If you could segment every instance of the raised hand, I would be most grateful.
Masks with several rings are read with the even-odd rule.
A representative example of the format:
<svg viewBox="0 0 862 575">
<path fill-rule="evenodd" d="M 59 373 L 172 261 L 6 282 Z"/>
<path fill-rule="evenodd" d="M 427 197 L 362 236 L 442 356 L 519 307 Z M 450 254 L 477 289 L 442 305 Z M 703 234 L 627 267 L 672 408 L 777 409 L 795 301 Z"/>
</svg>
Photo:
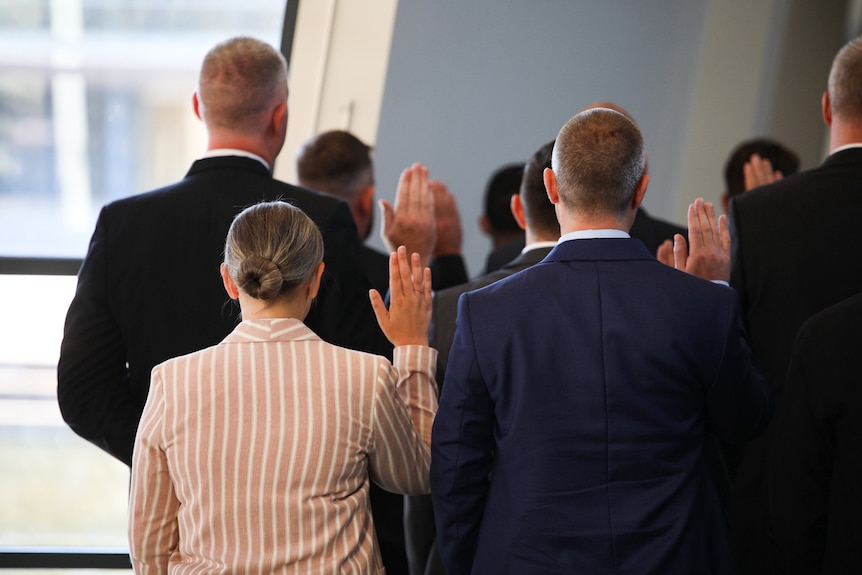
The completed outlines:
<svg viewBox="0 0 862 575">
<path fill-rule="evenodd" d="M 382 331 L 394 346 L 413 345 L 428 345 L 428 329 L 431 317 L 432 302 L 431 274 L 430 269 L 421 265 L 419 254 L 413 253 L 409 261 L 406 247 L 400 246 L 390 256 L 390 305 L 387 309 L 379 292 L 375 289 L 370 290 L 369 295 L 372 307 Z"/>
<path fill-rule="evenodd" d="M 699 198 L 688 207 L 688 241 L 680 234 L 675 234 L 672 249 L 672 264 L 674 268 L 708 280 L 717 280 L 728 281 L 730 274 L 730 235 L 725 214 L 716 218 L 713 204 Z M 659 248 L 657 255 L 658 260 L 669 265 L 671 259 L 668 253 L 669 241 L 665 241 Z"/>
<path fill-rule="evenodd" d="M 450 193 L 446 185 L 438 180 L 428 180 L 428 186 L 433 196 L 436 226 L 436 240 L 433 251 L 433 257 L 461 254 L 462 240 L 462 227 L 456 201 L 454 195 Z"/>
<path fill-rule="evenodd" d="M 392 252 L 400 245 L 405 246 L 409 253 L 419 253 L 423 267 L 430 262 L 436 240 L 436 226 L 433 194 L 428 185 L 428 169 L 417 162 L 403 170 L 399 180 L 394 207 L 385 200 L 379 200 L 382 216 L 381 237 L 388 250 Z"/>
<path fill-rule="evenodd" d="M 743 167 L 744 174 L 745 190 L 748 191 L 757 187 L 769 184 L 782 179 L 783 175 L 780 170 L 773 170 L 770 160 L 761 157 L 757 154 L 753 154 L 748 162 L 745 163 Z"/>
</svg>

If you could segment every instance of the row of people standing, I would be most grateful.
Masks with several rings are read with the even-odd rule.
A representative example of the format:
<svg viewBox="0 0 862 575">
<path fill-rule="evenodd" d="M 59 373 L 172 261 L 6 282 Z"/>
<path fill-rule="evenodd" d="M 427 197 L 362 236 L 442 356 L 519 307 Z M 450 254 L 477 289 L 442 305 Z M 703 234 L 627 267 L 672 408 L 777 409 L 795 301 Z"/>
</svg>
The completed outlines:
<svg viewBox="0 0 862 575">
<path fill-rule="evenodd" d="M 221 247 L 237 208 L 267 199 L 288 198 L 306 212 L 323 232 L 325 271 L 316 304 L 311 308 L 305 323 L 325 340 L 391 357 L 392 350 L 374 320 L 364 292 L 368 282 L 360 265 L 362 249 L 355 230 L 358 223 L 343 204 L 273 180 L 270 168 L 283 143 L 286 126 L 286 82 L 283 75 L 283 60 L 269 47 L 248 39 L 235 39 L 219 46 L 210 53 L 204 63 L 199 88 L 195 98 L 195 111 L 206 123 L 209 140 L 207 157 L 196 162 L 185 179 L 174 186 L 111 204 L 103 209 L 79 278 L 79 288 L 69 312 L 58 374 L 58 394 L 63 415 L 75 431 L 130 464 L 135 430 L 147 396 L 151 368 L 167 359 L 217 344 L 233 329 L 235 316 L 225 309 L 222 288 L 217 282 L 213 288 L 211 277 L 222 261 Z M 570 154 L 555 149 L 555 164 L 541 168 L 543 182 L 550 191 L 562 173 L 570 172 L 553 207 L 567 231 L 575 232 L 575 236 L 561 244 L 559 263 L 591 258 L 590 249 L 573 260 L 563 256 L 562 251 L 600 245 L 619 246 L 618 237 L 613 240 L 604 236 L 585 243 L 575 222 L 604 214 L 592 224 L 602 223 L 603 228 L 626 233 L 636 220 L 648 179 L 644 154 L 638 179 L 619 186 L 619 202 L 627 193 L 629 204 L 619 203 L 613 211 L 607 203 L 596 211 L 583 211 L 583 197 L 571 196 L 581 175 L 573 175 L 568 163 L 576 153 L 578 140 L 587 136 L 598 137 L 608 125 L 627 135 L 625 159 L 609 166 L 620 168 L 626 161 L 636 172 L 637 154 L 630 150 L 638 147 L 639 133 L 631 121 L 603 106 L 601 111 L 582 113 L 567 124 Z M 546 336 L 544 327 L 554 319 L 538 308 L 526 314 L 530 321 L 516 321 L 516 312 L 521 305 L 526 308 L 547 302 L 546 294 L 556 296 L 569 283 L 563 278 L 538 277 L 548 269 L 561 269 L 560 265 L 540 267 L 530 274 L 521 274 L 518 281 L 510 280 L 469 298 L 480 308 L 500 297 L 508 304 L 499 309 L 514 310 L 511 315 L 496 311 L 498 325 L 487 316 L 475 324 L 486 330 L 485 322 L 496 327 L 482 339 L 492 343 L 502 338 L 507 340 L 491 346 L 498 349 L 513 349 L 515 354 L 513 361 L 529 358 L 524 367 L 516 369 L 522 380 L 512 379 L 510 383 L 522 385 L 524 378 L 548 382 L 550 391 L 568 368 L 555 362 L 559 359 L 550 353 L 560 341 L 576 340 L 584 334 L 564 332 L 572 326 L 561 326 L 560 338 Z M 428 221 L 428 211 L 436 209 L 434 202 L 414 203 L 410 199 L 422 197 L 422 191 L 429 188 L 426 171 L 420 166 L 412 166 L 402 174 L 395 206 L 384 207 L 384 226 L 394 238 L 399 230 L 411 230 L 412 222 Z M 750 387 L 739 390 L 736 398 L 700 398 L 706 401 L 713 401 L 720 421 L 721 412 L 749 397 L 747 422 L 737 422 L 735 427 L 719 421 L 718 427 L 728 440 L 755 433 L 764 423 L 770 401 L 760 395 L 754 373 L 739 379 L 753 383 Z M 474 558 L 491 561 L 512 556 L 503 553 L 497 558 L 479 554 L 481 540 L 452 536 L 451 507 L 447 510 L 445 489 L 438 489 L 444 520 L 438 527 L 440 544 L 447 550 L 442 554 L 451 573 L 474 568 Z M 695 223 L 714 221 L 714 227 L 703 226 L 694 234 L 699 240 L 694 242 L 690 228 L 688 242 L 678 240 L 682 257 L 677 266 L 692 271 L 708 259 L 700 257 L 710 253 L 702 250 L 709 244 L 713 251 L 721 252 L 724 246 L 723 228 L 702 204 L 692 209 Z M 657 569 L 666 569 L 676 565 L 695 566 L 696 546 L 685 547 L 681 553 L 664 549 L 666 554 L 660 558 L 662 546 L 645 552 L 637 539 L 612 530 L 605 534 L 613 539 L 619 538 L 620 547 L 604 558 L 619 567 L 628 564 L 629 554 L 647 553 Z M 597 561 L 595 554 L 601 553 L 602 545 L 585 544 L 585 553 L 560 554 L 563 548 L 578 547 L 580 529 L 574 529 L 566 541 L 549 542 L 536 531 L 533 544 L 525 546 L 540 556 L 542 548 L 558 557 L 553 568 L 564 571 L 584 560 Z M 442 438 L 435 449 L 436 460 L 441 462 L 439 474 L 443 483 L 460 472 L 459 464 L 448 459 L 453 450 L 444 445 L 461 445 L 463 438 L 450 423 L 458 407 L 443 409 L 439 418 Z M 546 420 L 555 424 L 573 418 L 584 424 L 598 412 L 591 408 L 585 411 L 586 419 L 578 419 L 576 409 L 566 412 L 566 401 L 551 405 L 550 396 L 536 395 L 535 404 L 531 404 L 529 389 L 524 388 L 517 396 L 526 398 L 524 406 L 534 405 L 534 415 L 542 413 L 541 405 L 558 415 L 546 415 Z M 708 529 L 718 543 L 705 555 L 706 565 L 726 564 L 731 573 L 733 557 L 723 546 L 722 528 L 713 515 L 714 510 L 709 502 L 708 517 L 699 527 Z M 659 346 L 646 357 L 627 347 L 619 349 L 619 365 L 631 365 L 635 372 L 653 364 L 662 354 Z M 236 58 L 251 56 L 265 72 L 263 82 L 237 81 L 238 70 L 232 65 Z M 461 370 L 453 379 L 456 383 L 449 393 L 444 385 L 443 405 L 451 405 L 459 392 L 473 397 L 474 376 Z M 456 357 L 452 364 L 459 366 L 467 357 L 483 364 L 481 349 L 470 349 L 462 326 L 452 351 Z M 708 290 L 699 282 L 680 285 L 678 292 L 692 291 L 692 302 L 705 298 L 725 301 L 715 286 Z M 497 461 L 506 453 L 505 460 L 522 455 L 523 443 L 514 451 L 502 450 L 499 442 L 492 451 L 492 464 L 501 482 L 506 473 L 497 473 Z M 539 434 L 523 435 L 523 440 L 537 442 L 529 454 L 539 462 L 544 451 L 538 447 L 550 445 Z M 739 347 L 737 360 L 728 363 L 738 369 L 748 364 L 745 340 L 727 339 Z M 506 542 L 486 535 L 485 547 L 499 545 L 514 552 L 525 545 L 510 547 L 512 532 L 505 532 Z M 604 317 L 590 323 L 585 332 L 591 336 L 606 335 Z M 153 298 L 150 291 L 157 286 L 173 289 L 171 301 Z M 430 184 L 435 199 L 441 197 L 438 208 L 453 200 L 443 188 Z M 531 480 L 545 468 L 519 465 L 511 469 L 517 473 L 527 473 Z M 545 286 L 531 286 L 529 291 L 520 292 L 517 285 L 531 275 Z M 654 344 L 674 335 L 672 330 L 662 330 L 658 334 L 644 332 Z M 695 507 L 674 504 L 676 517 L 691 517 Z M 555 490 L 539 480 L 533 502 Z M 623 297 L 609 309 L 618 311 L 626 308 L 626 297 L 610 289 L 610 298 Z M 833 101 L 827 97 L 823 110 L 829 109 L 828 123 L 836 130 Z M 694 463 L 697 479 L 687 487 L 708 481 L 700 463 Z M 434 232 L 426 229 L 424 235 L 408 233 L 399 243 L 409 244 L 412 239 L 437 234 L 436 226 Z M 378 539 L 384 539 L 380 532 L 385 514 L 374 509 L 374 521 L 378 529 Z M 667 418 L 656 417 L 656 421 L 675 437 L 679 434 L 672 429 Z M 621 142 L 609 140 L 604 150 L 611 157 Z M 632 568 L 632 572 L 651 572 L 649 560 Z M 503 386 L 495 390 L 504 399 L 516 388 Z M 656 268 L 646 267 L 646 276 L 665 277 Z M 588 441 L 590 449 L 603 444 L 611 451 L 612 442 Z M 696 314 L 689 314 L 687 325 L 681 325 L 677 336 L 690 327 Z M 687 345 L 693 345 L 708 329 L 700 328 L 699 336 L 692 334 Z M 511 375 L 515 363 L 494 366 Z M 477 533 L 488 528 L 481 518 L 473 526 Z M 240 123 L 232 113 L 231 106 L 239 106 L 242 111 Z M 537 569 L 540 558 L 531 555 L 526 563 Z M 743 317 L 752 331 L 754 327 L 746 316 L 746 301 L 743 295 Z M 510 513 L 501 504 L 490 510 L 496 513 Z M 529 335 L 536 336 L 543 346 L 525 341 Z M 629 310 L 633 319 L 643 310 L 638 306 Z M 623 371 L 615 374 L 623 383 L 630 372 Z M 645 493 L 625 493 L 635 502 Z M 607 408 L 609 399 L 596 396 L 595 400 Z M 587 365 L 598 356 L 578 357 Z M 846 106 L 838 123 L 840 128 L 848 114 Z M 640 273 L 626 279 L 637 286 Z M 416 251 L 428 255 L 434 252 L 426 246 Z M 557 460 L 565 454 L 552 450 L 551 458 Z M 563 507 L 568 504 L 563 491 L 558 498 Z M 519 507 L 526 517 L 531 511 L 528 505 Z M 456 525 L 455 532 L 460 533 L 471 526 Z M 559 384 L 567 385 L 577 381 L 577 375 Z M 755 550 L 755 557 L 765 557 L 763 548 Z M 630 520 L 637 524 L 637 517 L 628 516 L 619 526 Z M 596 185 L 581 185 L 583 189 L 595 191 Z M 478 459 L 486 466 L 489 461 L 487 454 Z M 460 515 L 464 505 L 463 501 L 454 507 Z M 663 495 L 652 493 L 650 499 L 661 500 Z M 493 293 L 512 289 L 505 297 Z M 398 569 L 393 562 L 389 572 L 398 573 Z M 612 421 L 606 418 L 604 422 L 609 430 Z M 723 275 L 712 268 L 709 275 Z M 486 417 L 498 417 L 485 413 L 482 421 L 487 423 Z M 483 454 L 488 437 L 483 435 Z M 523 333 L 511 325 L 524 326 Z M 666 286 L 672 295 L 678 289 Z M 830 78 L 830 95 L 835 90 Z M 450 220 L 449 237 L 454 237 Z M 376 564 L 373 556 L 366 565 Z M 595 277 L 604 278 L 605 269 Z M 655 414 L 661 412 L 662 406 L 656 406 Z M 604 507 L 610 512 L 613 506 L 609 503 Z M 743 553 L 743 569 L 748 560 Z M 466 318 L 470 313 L 460 313 L 459 317 Z M 158 236 L 151 241 L 147 240 L 154 233 Z M 660 296 L 651 292 L 648 299 Z M 575 477 L 579 471 L 568 469 Z M 517 444 L 519 434 L 512 433 Z M 558 319 L 563 319 L 566 314 L 560 312 Z M 438 212 L 452 214 L 452 209 Z M 687 296 L 680 296 L 680 306 Z M 610 331 L 617 334 L 617 328 L 611 327 Z M 656 307 L 639 301 L 645 307 Z M 569 357 L 577 353 L 569 349 Z M 676 463 L 689 460 L 685 456 Z M 734 269 L 739 262 L 734 257 Z M 202 211 L 201 206 L 213 207 Z M 580 453 L 589 459 L 592 455 Z M 709 325 L 720 323 L 710 320 Z M 733 331 L 729 323 L 728 334 Z"/>
</svg>

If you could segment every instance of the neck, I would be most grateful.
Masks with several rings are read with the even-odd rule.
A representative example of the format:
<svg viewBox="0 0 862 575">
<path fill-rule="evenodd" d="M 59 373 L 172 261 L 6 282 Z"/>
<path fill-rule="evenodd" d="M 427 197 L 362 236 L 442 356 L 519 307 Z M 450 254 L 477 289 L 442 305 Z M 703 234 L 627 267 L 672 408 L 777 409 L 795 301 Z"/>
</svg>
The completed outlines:
<svg viewBox="0 0 862 575">
<path fill-rule="evenodd" d="M 845 145 L 857 143 L 862 143 L 862 122 L 846 121 L 837 116 L 834 116 L 830 131 L 829 148 L 831 152 L 837 148 Z"/>
<path fill-rule="evenodd" d="M 264 159 L 270 166 L 274 166 L 274 163 L 279 150 L 273 151 L 262 138 L 223 130 L 208 130 L 208 140 L 207 151 L 218 149 L 234 149 L 243 150 L 257 155 Z"/>
<path fill-rule="evenodd" d="M 288 294 L 270 301 L 258 300 L 240 291 L 239 300 L 243 320 L 266 319 L 283 319 L 292 318 L 300 321 L 304 320 L 310 308 L 311 300 L 305 297 L 298 297 L 302 294 Z"/>
<path fill-rule="evenodd" d="M 634 211 L 630 214 L 622 221 L 614 217 L 585 217 L 581 215 L 571 214 L 561 215 L 558 209 L 558 217 L 560 224 L 561 235 L 573 232 L 579 231 L 601 229 L 617 229 L 628 233 L 634 220 Z"/>
</svg>

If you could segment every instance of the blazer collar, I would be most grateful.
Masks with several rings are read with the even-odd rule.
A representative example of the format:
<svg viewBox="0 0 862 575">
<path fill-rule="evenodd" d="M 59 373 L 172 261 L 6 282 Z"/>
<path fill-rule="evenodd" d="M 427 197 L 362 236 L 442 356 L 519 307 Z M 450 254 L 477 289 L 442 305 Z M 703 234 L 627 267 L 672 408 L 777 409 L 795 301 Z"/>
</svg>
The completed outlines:
<svg viewBox="0 0 862 575">
<path fill-rule="evenodd" d="M 321 340 L 318 336 L 302 322 L 296 319 L 288 318 L 274 318 L 270 319 L 243 320 L 222 342 L 226 343 L 235 343 L 269 341 L 286 341 Z"/>
<path fill-rule="evenodd" d="M 862 164 L 862 148 L 858 147 L 854 147 L 838 151 L 828 156 L 821 165 L 824 166 L 828 166 L 854 164 Z"/>
<path fill-rule="evenodd" d="M 562 242 L 556 246 L 543 261 L 601 260 L 656 260 L 640 240 L 629 238 L 598 238 L 596 239 L 581 239 Z"/>
<path fill-rule="evenodd" d="M 540 247 L 520 254 L 515 258 L 503 266 L 501 269 L 507 271 L 512 270 L 519 271 L 535 264 L 541 261 L 554 249 L 550 247 Z"/>
<path fill-rule="evenodd" d="M 261 162 L 253 158 L 238 156 L 215 156 L 202 158 L 194 162 L 186 175 L 188 177 L 208 170 L 227 169 L 243 170 L 252 172 L 271 177 L 272 175 Z"/>
</svg>

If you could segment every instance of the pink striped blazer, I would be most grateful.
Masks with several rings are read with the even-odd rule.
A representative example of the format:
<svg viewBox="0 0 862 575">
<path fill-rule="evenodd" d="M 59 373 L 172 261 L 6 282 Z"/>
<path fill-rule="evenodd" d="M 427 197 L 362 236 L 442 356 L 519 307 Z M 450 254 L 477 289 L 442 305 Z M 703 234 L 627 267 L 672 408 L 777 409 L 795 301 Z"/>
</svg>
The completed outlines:
<svg viewBox="0 0 862 575">
<path fill-rule="evenodd" d="M 219 345 L 163 363 L 153 369 L 150 391 L 137 434 L 133 458 L 129 534 L 132 562 L 137 574 L 282 573 L 383 573 L 369 506 L 369 477 L 388 490 L 408 494 L 428 493 L 431 427 L 437 406 L 434 378 L 436 351 L 419 345 L 395 348 L 394 367 L 384 358 L 327 344 L 296 319 L 245 320 Z"/>
</svg>

